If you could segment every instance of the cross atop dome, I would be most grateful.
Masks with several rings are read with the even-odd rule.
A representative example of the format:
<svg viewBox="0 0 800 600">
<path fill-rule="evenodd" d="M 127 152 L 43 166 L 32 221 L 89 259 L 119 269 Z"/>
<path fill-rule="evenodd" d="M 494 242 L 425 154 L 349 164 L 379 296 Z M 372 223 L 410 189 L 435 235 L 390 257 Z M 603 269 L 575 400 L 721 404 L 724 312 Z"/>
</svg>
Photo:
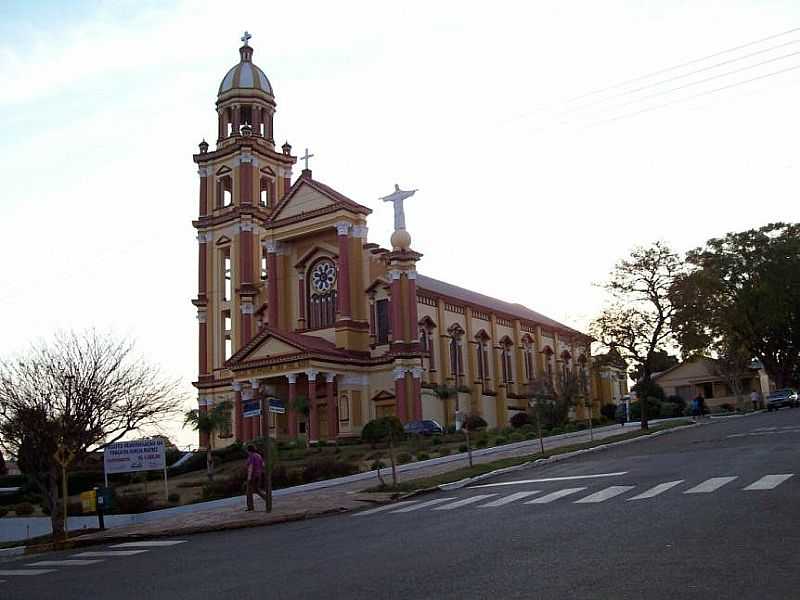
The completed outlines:
<svg viewBox="0 0 800 600">
<path fill-rule="evenodd" d="M 248 46 L 248 43 L 252 36 L 249 32 L 245 30 L 243 35 L 240 39 L 243 43 L 244 46 Z"/>
</svg>

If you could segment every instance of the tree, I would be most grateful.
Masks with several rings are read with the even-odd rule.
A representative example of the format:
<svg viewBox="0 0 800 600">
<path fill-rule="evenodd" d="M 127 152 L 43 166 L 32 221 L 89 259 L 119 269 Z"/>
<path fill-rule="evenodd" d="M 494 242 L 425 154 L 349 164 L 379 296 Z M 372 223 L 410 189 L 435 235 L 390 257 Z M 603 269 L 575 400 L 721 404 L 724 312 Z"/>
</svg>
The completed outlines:
<svg viewBox="0 0 800 600">
<path fill-rule="evenodd" d="M 763 227 L 708 240 L 704 248 L 698 248 L 688 253 L 689 272 L 677 279 L 672 291 L 672 300 L 677 309 L 675 317 L 680 344 L 686 353 L 696 352 L 719 355 L 719 350 L 741 348 L 759 360 L 780 389 L 800 381 L 800 224 L 773 223 Z"/>
<path fill-rule="evenodd" d="M 215 434 L 225 427 L 226 427 L 229 421 L 232 404 L 229 400 L 214 404 L 210 410 L 204 411 L 197 409 L 193 409 L 184 413 L 184 426 L 188 425 L 193 429 L 204 435 L 209 441 L 206 450 L 206 456 L 207 476 L 209 481 L 213 481 L 214 475 L 214 463 L 212 451 Z"/>
<path fill-rule="evenodd" d="M 651 374 L 660 373 L 678 365 L 680 361 L 677 356 L 671 355 L 667 352 L 663 350 L 655 350 L 651 364 Z M 637 383 L 643 376 L 643 370 L 641 365 L 637 365 L 629 371 L 631 378 Z"/>
<path fill-rule="evenodd" d="M 641 381 L 648 382 L 655 371 L 657 357 L 674 343 L 673 318 L 675 310 L 670 293 L 676 278 L 681 274 L 683 267 L 678 255 L 662 242 L 657 242 L 650 246 L 634 248 L 629 257 L 619 262 L 603 286 L 611 297 L 611 302 L 591 325 L 591 332 L 605 347 L 617 351 L 625 362 L 639 369 Z M 648 429 L 646 402 L 642 406 L 641 429 Z"/>
<path fill-rule="evenodd" d="M 535 417 L 540 445 L 541 454 L 544 455 L 544 446 L 542 424 L 542 404 L 546 402 L 552 402 L 555 396 L 555 391 L 553 385 L 552 379 L 548 377 L 532 377 L 528 382 L 526 386 L 526 395 L 528 399 L 528 410 L 533 412 Z"/>
<path fill-rule="evenodd" d="M 82 460 L 88 453 L 100 450 L 134 432 L 161 425 L 165 419 L 177 413 L 185 398 L 179 391 L 179 382 L 167 379 L 154 367 L 135 355 L 133 343 L 90 331 L 80 333 L 58 333 L 51 341 L 34 344 L 25 354 L 0 362 L 0 446 L 18 461 L 20 469 L 44 495 L 46 507 L 50 511 L 53 536 L 64 535 L 64 513 L 58 502 L 60 467 L 54 457 L 59 448 L 75 460 Z"/>
<path fill-rule="evenodd" d="M 0 476 L 4 476 L 8 474 L 8 470 L 2 451 L 0 451 Z"/>
<path fill-rule="evenodd" d="M 362 430 L 361 438 L 369 443 L 374 444 L 386 441 L 388 443 L 391 466 L 393 486 L 397 486 L 396 464 L 394 446 L 395 439 L 402 439 L 404 435 L 404 429 L 400 420 L 394 416 L 386 416 L 371 421 L 366 424 Z"/>
<path fill-rule="evenodd" d="M 743 410 L 745 405 L 743 379 L 749 377 L 752 363 L 752 357 L 748 350 L 739 344 L 730 344 L 728 340 L 723 340 L 721 344 L 717 344 L 716 359 L 710 361 L 712 371 L 718 376 L 724 379 L 728 387 L 736 398 L 736 406 L 737 410 Z"/>
</svg>

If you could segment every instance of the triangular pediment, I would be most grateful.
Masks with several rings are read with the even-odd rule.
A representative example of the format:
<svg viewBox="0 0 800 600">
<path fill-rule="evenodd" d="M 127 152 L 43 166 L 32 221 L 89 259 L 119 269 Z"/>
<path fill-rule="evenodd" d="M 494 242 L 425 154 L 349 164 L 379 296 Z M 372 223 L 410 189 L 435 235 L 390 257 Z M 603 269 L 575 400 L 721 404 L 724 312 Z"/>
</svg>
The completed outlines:
<svg viewBox="0 0 800 600">
<path fill-rule="evenodd" d="M 223 166 L 215 172 L 216 176 L 221 176 L 232 172 L 231 168 L 227 166 L 223 165 Z"/>
<path fill-rule="evenodd" d="M 391 400 L 395 399 L 395 395 L 390 392 L 385 390 L 381 390 L 376 394 L 372 397 L 372 401 L 380 401 Z"/>
<path fill-rule="evenodd" d="M 271 336 L 266 339 L 247 355 L 247 360 L 270 358 L 276 356 L 296 354 L 304 350 L 299 347 L 282 340 L 277 339 L 276 337 Z"/>
<path fill-rule="evenodd" d="M 301 182 L 282 206 L 281 206 L 273 217 L 273 219 L 282 219 L 297 216 L 301 214 L 308 213 L 332 206 L 336 204 L 334 200 L 305 182 Z"/>
</svg>

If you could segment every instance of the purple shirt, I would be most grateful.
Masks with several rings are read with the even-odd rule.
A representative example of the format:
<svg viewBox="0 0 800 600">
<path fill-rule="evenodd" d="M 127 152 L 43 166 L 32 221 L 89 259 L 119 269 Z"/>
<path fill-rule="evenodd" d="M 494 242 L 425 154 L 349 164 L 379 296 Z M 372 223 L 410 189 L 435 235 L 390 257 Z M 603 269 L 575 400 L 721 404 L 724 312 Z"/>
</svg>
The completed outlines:
<svg viewBox="0 0 800 600">
<path fill-rule="evenodd" d="M 253 452 L 255 453 L 250 453 L 247 462 L 247 468 L 252 467 L 252 477 L 260 477 L 263 472 L 264 468 L 264 461 L 260 454 Z"/>
</svg>

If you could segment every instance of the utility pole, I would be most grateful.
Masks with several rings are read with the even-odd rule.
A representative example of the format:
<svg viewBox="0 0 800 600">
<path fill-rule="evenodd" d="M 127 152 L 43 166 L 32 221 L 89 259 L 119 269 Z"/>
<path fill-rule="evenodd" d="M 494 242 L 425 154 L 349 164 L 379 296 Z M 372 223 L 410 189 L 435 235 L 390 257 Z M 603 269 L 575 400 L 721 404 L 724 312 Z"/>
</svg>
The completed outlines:
<svg viewBox="0 0 800 600">
<path fill-rule="evenodd" d="M 269 421 L 270 408 L 269 395 L 262 393 L 260 387 L 254 387 L 254 393 L 258 395 L 259 403 L 261 411 L 261 421 L 263 438 L 265 442 L 264 460 L 265 464 L 265 494 L 266 498 L 265 503 L 265 509 L 268 514 L 272 511 L 272 448 L 272 444 L 270 432 Z"/>
</svg>

